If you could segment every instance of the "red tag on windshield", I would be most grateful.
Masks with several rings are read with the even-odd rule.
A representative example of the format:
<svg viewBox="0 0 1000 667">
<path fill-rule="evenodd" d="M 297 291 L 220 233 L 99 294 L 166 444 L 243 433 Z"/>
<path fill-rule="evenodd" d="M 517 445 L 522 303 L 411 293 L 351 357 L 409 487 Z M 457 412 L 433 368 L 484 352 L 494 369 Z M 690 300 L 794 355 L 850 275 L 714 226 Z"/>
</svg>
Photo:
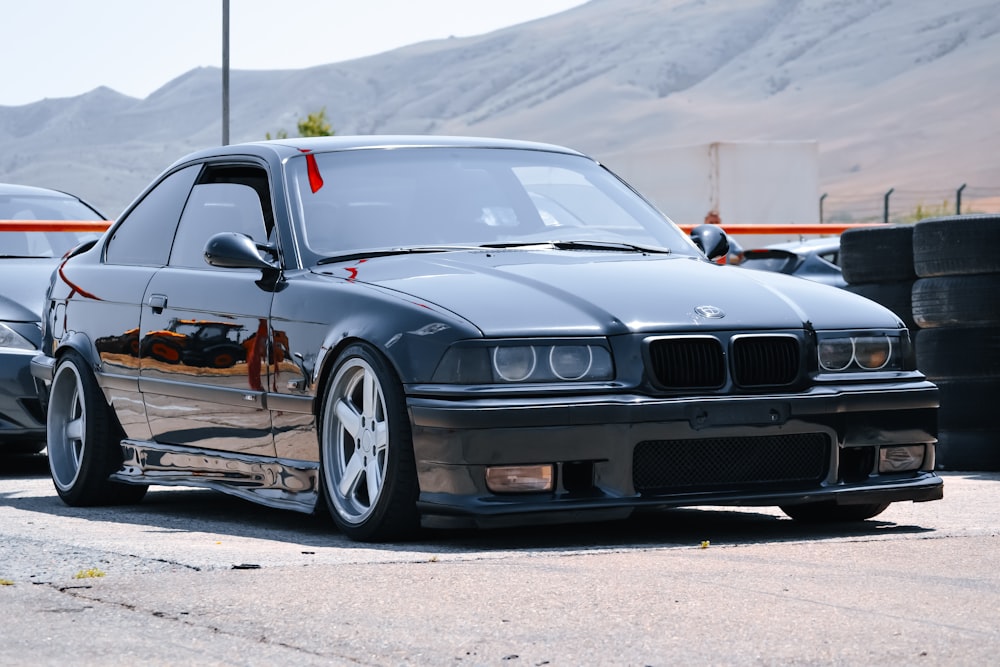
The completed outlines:
<svg viewBox="0 0 1000 667">
<path fill-rule="evenodd" d="M 315 193 L 324 186 L 324 182 L 321 175 L 314 155 L 305 150 L 301 151 L 307 153 L 306 158 L 308 179 L 312 193 Z"/>
</svg>

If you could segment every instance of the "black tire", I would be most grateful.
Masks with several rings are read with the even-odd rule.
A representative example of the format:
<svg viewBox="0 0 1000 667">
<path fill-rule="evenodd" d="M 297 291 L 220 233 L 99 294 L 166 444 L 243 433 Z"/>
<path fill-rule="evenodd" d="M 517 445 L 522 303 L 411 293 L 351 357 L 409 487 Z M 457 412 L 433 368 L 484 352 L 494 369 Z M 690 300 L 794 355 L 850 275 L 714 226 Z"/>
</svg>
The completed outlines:
<svg viewBox="0 0 1000 667">
<path fill-rule="evenodd" d="M 913 239 L 914 269 L 919 277 L 929 277 L 991 273 L 1000 273 L 1000 215 L 972 215 L 937 218 L 922 220 L 915 225 Z"/>
<path fill-rule="evenodd" d="M 932 380 L 992 378 L 1000 385 L 1000 327 L 941 327 L 920 330 L 916 335 L 916 357 L 918 369 Z"/>
<path fill-rule="evenodd" d="M 159 361 L 170 364 L 176 364 L 180 363 L 183 355 L 183 350 L 179 345 L 171 341 L 164 340 L 160 338 L 154 338 L 144 343 L 144 351 L 142 356 L 150 357 Z"/>
<path fill-rule="evenodd" d="M 785 514 L 799 522 L 816 524 L 825 523 L 859 522 L 875 517 L 889 507 L 889 503 L 881 503 L 838 505 L 833 501 L 823 501 L 811 503 L 782 506 L 780 508 Z"/>
<path fill-rule="evenodd" d="M 120 468 L 123 460 L 120 444 L 123 432 L 87 364 L 77 352 L 68 352 L 57 361 L 49 396 L 47 419 L 47 453 L 50 471 L 57 493 L 64 502 L 71 506 L 86 506 L 134 503 L 140 501 L 147 491 L 147 486 L 126 484 L 110 481 L 108 477 Z"/>
<path fill-rule="evenodd" d="M 1000 403 L 1000 381 L 996 378 L 962 379 L 935 380 L 939 393 L 940 407 L 938 411 L 938 425 L 941 430 L 971 430 L 987 428 L 997 423 L 997 419 L 993 412 Z"/>
<path fill-rule="evenodd" d="M 205 356 L 208 362 L 207 365 L 212 368 L 221 369 L 229 368 L 235 365 L 240 360 L 242 349 L 223 346 L 206 351 Z"/>
<path fill-rule="evenodd" d="M 936 468 L 940 470 L 961 471 L 996 472 L 1000 471 L 1000 428 L 993 426 L 989 428 L 976 430 L 943 430 L 938 435 L 938 443 L 936 447 Z"/>
<path fill-rule="evenodd" d="M 912 330 L 917 328 L 912 315 L 912 291 L 913 281 L 903 281 L 899 282 L 850 284 L 844 289 L 876 302 L 892 311 Z"/>
<path fill-rule="evenodd" d="M 846 230 L 840 236 L 840 250 L 839 259 L 844 279 L 849 283 L 870 283 L 906 281 L 915 279 L 912 245 L 913 225 L 886 225 Z"/>
<path fill-rule="evenodd" d="M 378 352 L 364 344 L 353 344 L 342 351 L 326 384 L 319 419 L 321 466 L 320 480 L 321 490 L 334 521 L 345 535 L 358 541 L 384 541 L 404 539 L 413 535 L 419 527 L 419 516 L 416 505 L 419 493 L 410 427 L 402 386 L 395 373 Z"/>
<path fill-rule="evenodd" d="M 914 283 L 912 297 L 912 309 L 915 322 L 920 328 L 931 328 L 945 326 L 973 327 L 978 326 L 1000 326 L 1000 274 L 984 274 L 967 276 L 953 276 L 917 279 Z"/>
</svg>

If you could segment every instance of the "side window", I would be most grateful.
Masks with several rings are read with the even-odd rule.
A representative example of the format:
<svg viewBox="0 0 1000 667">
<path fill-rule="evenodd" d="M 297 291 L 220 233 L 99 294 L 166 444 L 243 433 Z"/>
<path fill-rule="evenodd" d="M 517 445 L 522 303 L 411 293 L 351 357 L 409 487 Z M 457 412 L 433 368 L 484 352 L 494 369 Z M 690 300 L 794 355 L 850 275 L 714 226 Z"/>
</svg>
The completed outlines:
<svg viewBox="0 0 1000 667">
<path fill-rule="evenodd" d="M 174 266 L 209 269 L 213 268 L 204 260 L 204 251 L 209 238 L 221 232 L 236 232 L 249 236 L 259 243 L 266 243 L 267 235 L 261 202 L 256 190 L 249 185 L 229 182 L 214 182 L 195 185 L 181 217 L 168 264 Z"/>
<path fill-rule="evenodd" d="M 106 249 L 106 262 L 114 264 L 161 266 L 166 265 L 170 247 L 185 200 L 200 170 L 200 166 L 192 165 L 168 176 L 143 198 L 114 231 Z"/>
</svg>

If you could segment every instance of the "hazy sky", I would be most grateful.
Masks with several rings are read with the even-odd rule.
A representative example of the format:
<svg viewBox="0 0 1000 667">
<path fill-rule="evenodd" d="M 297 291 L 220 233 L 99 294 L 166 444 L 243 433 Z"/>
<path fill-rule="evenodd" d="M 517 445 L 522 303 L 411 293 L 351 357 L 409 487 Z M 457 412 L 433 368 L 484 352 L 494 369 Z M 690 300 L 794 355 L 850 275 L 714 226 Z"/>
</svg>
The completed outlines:
<svg viewBox="0 0 1000 667">
<path fill-rule="evenodd" d="M 3 48 L 0 57 L 0 105 L 17 106 L 44 99 L 76 96 L 103 85 L 130 96 L 143 98 L 172 79 L 198 66 L 222 67 L 222 0 L 0 0 L 0 14 L 3 18 Z M 579 0 L 230 0 L 230 69 L 295 69 L 352 59 L 427 40 L 476 35 L 561 12 L 585 2 Z"/>
</svg>

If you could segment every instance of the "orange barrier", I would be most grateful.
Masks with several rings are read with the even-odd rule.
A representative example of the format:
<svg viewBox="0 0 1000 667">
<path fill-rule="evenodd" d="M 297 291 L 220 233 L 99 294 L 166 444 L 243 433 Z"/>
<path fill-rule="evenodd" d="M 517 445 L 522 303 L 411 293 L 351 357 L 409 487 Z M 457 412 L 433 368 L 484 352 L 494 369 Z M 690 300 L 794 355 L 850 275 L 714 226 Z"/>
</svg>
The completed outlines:
<svg viewBox="0 0 1000 667">
<path fill-rule="evenodd" d="M 69 231 L 76 232 L 103 232 L 111 225 L 111 221 L 88 221 L 66 220 L 0 220 L 0 232 L 65 232 Z"/>
<path fill-rule="evenodd" d="M 884 223 L 846 223 L 838 224 L 816 223 L 814 224 L 726 224 L 718 225 L 728 234 L 839 234 L 846 230 L 866 227 L 879 226 Z M 678 226 L 686 232 L 690 232 L 698 224 L 683 224 Z"/>
</svg>

